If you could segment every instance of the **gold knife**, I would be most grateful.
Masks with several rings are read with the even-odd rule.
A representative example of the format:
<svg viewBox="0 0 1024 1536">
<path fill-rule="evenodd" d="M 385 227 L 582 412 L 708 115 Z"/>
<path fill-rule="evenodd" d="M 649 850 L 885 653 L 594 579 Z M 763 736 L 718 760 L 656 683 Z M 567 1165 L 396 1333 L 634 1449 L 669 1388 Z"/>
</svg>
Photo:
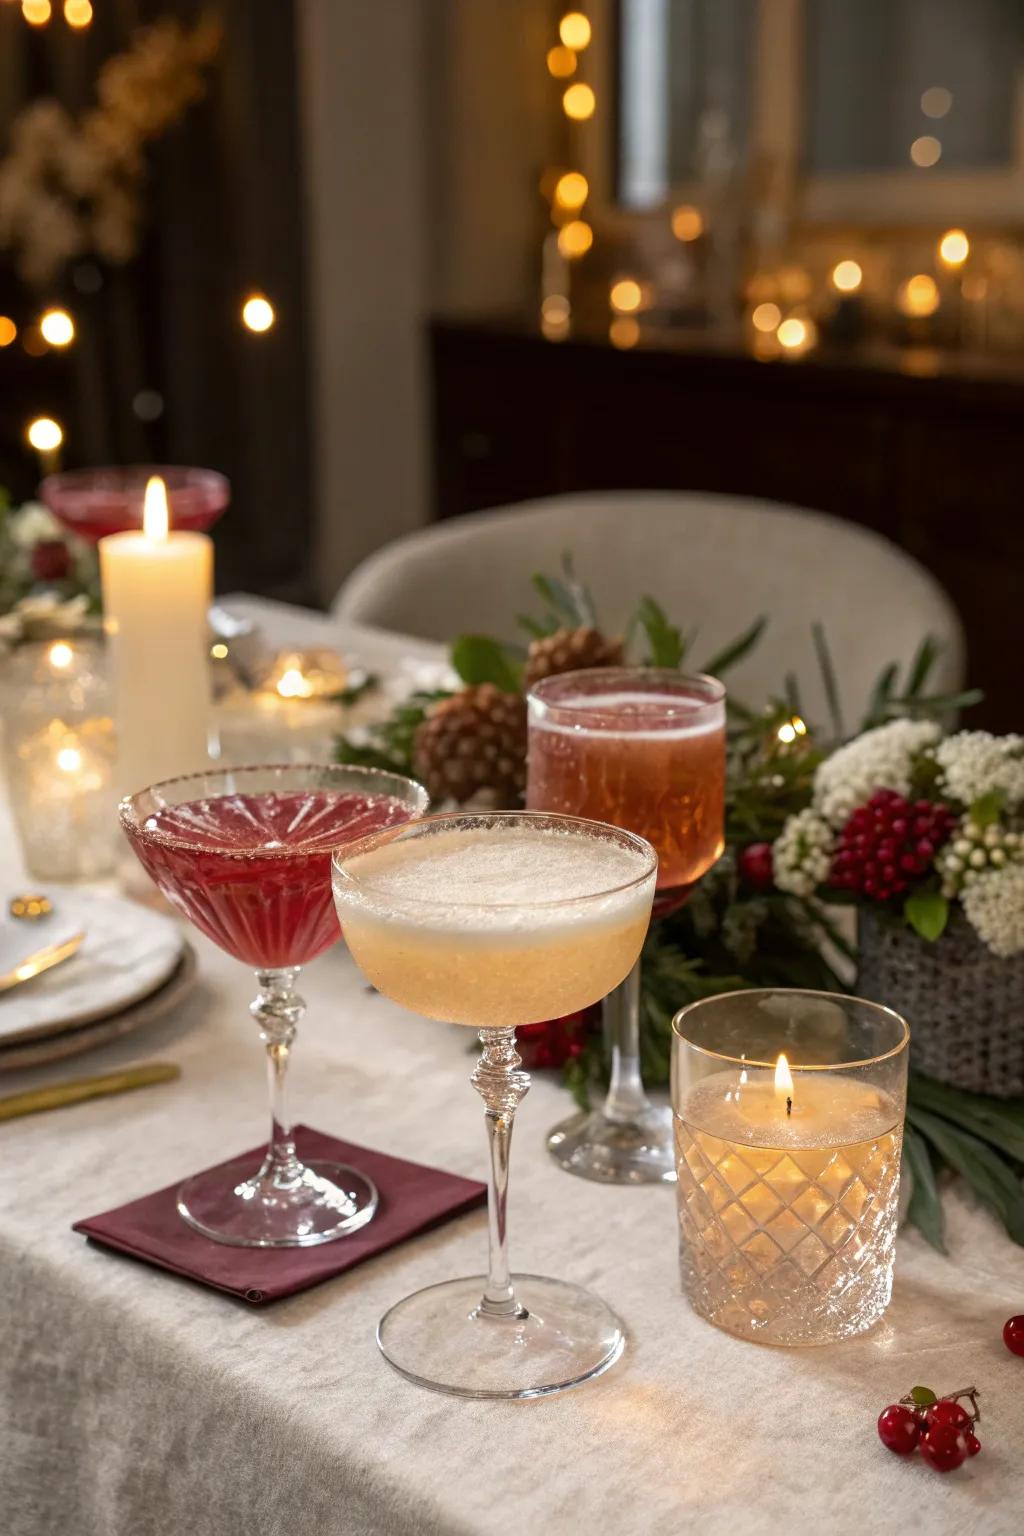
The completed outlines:
<svg viewBox="0 0 1024 1536">
<path fill-rule="evenodd" d="M 180 1076 L 180 1069 L 176 1064 L 157 1062 L 142 1065 L 95 1077 L 73 1080 L 0 1098 L 0 1121 L 80 1102 L 97 1097 L 117 1094 L 156 1083 L 173 1080 Z"/>
<path fill-rule="evenodd" d="M 79 932 L 62 942 L 49 945 L 37 951 L 8 972 L 0 974 L 0 993 L 5 993 L 72 957 L 80 948 L 85 938 L 85 932 Z"/>
</svg>

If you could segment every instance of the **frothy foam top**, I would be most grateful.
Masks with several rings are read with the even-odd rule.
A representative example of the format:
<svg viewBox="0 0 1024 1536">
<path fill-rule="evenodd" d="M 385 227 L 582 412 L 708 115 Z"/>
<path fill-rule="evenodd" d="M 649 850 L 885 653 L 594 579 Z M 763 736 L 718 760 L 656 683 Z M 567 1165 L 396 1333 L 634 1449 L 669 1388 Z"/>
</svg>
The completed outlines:
<svg viewBox="0 0 1024 1536">
<path fill-rule="evenodd" d="M 684 694 L 623 690 L 617 693 L 596 694 L 580 693 L 549 702 L 530 700 L 531 727 L 571 735 L 597 734 L 625 739 L 677 740 L 722 731 L 725 723 L 724 703 Z M 576 712 L 578 719 L 565 718 L 570 712 Z"/>
<path fill-rule="evenodd" d="M 397 840 L 370 852 L 344 861 L 351 880 L 335 875 L 335 889 L 340 903 L 352 911 L 429 927 L 486 928 L 543 929 L 569 921 L 625 920 L 651 902 L 655 871 L 643 880 L 648 864 L 643 854 L 621 844 L 583 834 L 513 828 L 492 828 L 484 830 L 453 830 Z"/>
</svg>

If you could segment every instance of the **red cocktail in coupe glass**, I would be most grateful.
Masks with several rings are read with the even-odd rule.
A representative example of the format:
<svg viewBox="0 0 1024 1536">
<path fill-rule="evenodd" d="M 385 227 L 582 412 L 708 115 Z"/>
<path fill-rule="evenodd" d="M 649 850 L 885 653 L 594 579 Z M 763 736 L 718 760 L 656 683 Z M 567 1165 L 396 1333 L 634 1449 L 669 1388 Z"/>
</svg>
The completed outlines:
<svg viewBox="0 0 1024 1536">
<path fill-rule="evenodd" d="M 642 836 L 654 846 L 659 860 L 654 916 L 665 915 L 680 904 L 723 851 L 725 768 L 725 687 L 714 678 L 650 668 L 598 668 L 550 677 L 536 684 L 529 694 L 528 809 L 600 820 Z M 555 1128 L 548 1140 L 549 1151 L 566 1170 L 603 1182 L 632 1183 L 672 1180 L 675 1176 L 670 1113 L 652 1106 L 644 1091 L 639 1066 L 639 961 L 628 979 L 604 1003 L 612 1045 L 612 1075 L 608 1096 L 601 1110 L 578 1115 Z"/>
<path fill-rule="evenodd" d="M 299 968 L 323 953 L 341 937 L 331 891 L 331 855 L 352 841 L 421 816 L 429 801 L 425 790 L 412 780 L 377 770 L 341 765 L 256 767 L 198 773 L 157 784 L 121 801 L 120 821 L 140 861 L 170 903 L 220 948 L 255 969 L 259 991 L 250 1009 L 266 1046 L 271 1105 L 271 1138 L 261 1168 L 240 1164 L 189 1179 L 178 1192 L 178 1211 L 191 1226 L 215 1240 L 244 1247 L 309 1246 L 338 1238 L 366 1224 L 375 1213 L 378 1194 L 371 1180 L 347 1164 L 303 1163 L 297 1157 L 285 1105 L 285 1080 L 291 1044 L 305 1005 L 294 989 Z"/>
<path fill-rule="evenodd" d="M 91 544 L 112 533 L 141 528 L 145 488 L 151 477 L 160 477 L 166 486 L 171 524 L 176 530 L 207 532 L 229 504 L 230 486 L 226 476 L 213 470 L 180 466 L 140 466 L 96 468 L 62 473 L 44 478 L 39 488 L 40 499 L 67 530 Z"/>
</svg>

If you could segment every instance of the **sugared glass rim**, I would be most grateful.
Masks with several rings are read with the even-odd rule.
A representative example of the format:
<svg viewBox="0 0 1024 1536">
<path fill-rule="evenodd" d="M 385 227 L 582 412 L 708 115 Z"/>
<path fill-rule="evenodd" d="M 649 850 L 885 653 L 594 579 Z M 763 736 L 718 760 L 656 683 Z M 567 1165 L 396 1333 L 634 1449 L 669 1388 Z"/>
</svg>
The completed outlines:
<svg viewBox="0 0 1024 1536">
<path fill-rule="evenodd" d="M 638 666 L 616 666 L 578 669 L 553 675 L 539 680 L 528 689 L 527 700 L 542 705 L 547 710 L 560 715 L 585 717 L 591 723 L 601 712 L 594 703 L 601 698 L 601 684 L 611 693 L 633 685 L 655 683 L 669 689 L 689 686 L 698 696 L 686 699 L 685 703 L 656 706 L 645 712 L 645 721 L 649 727 L 651 715 L 668 720 L 684 715 L 690 718 L 723 705 L 726 697 L 726 686 L 712 675 L 697 672 L 689 673 L 674 669 Z M 551 695 L 565 688 L 571 693 L 574 687 L 587 697 L 584 704 L 571 699 L 567 702 Z M 624 728 L 621 717 L 617 717 L 619 728 Z"/>
<path fill-rule="evenodd" d="M 853 1004 L 893 1021 L 901 1032 L 899 1042 L 886 1051 L 861 1059 L 829 1063 L 808 1064 L 789 1062 L 791 1069 L 800 1072 L 836 1072 L 876 1065 L 898 1056 L 908 1048 L 911 1031 L 906 1020 L 894 1010 L 885 1005 L 853 995 L 812 989 L 776 987 L 738 989 L 695 1000 L 677 1011 L 671 1022 L 673 1035 L 689 1050 L 707 1058 L 741 1068 L 758 1068 L 775 1069 L 778 1061 L 766 1061 L 720 1052 L 698 1044 L 683 1032 L 682 1021 L 695 1011 L 740 998 L 745 999 L 783 995 L 796 998 L 808 998 L 844 1006 Z"/>
<path fill-rule="evenodd" d="M 353 776 L 368 783 L 386 781 L 394 785 L 413 786 L 420 807 L 412 811 L 410 820 L 417 820 L 430 801 L 428 791 L 416 780 L 390 771 L 361 765 L 336 763 L 267 763 L 221 769 L 212 763 L 207 770 L 198 770 L 159 781 L 122 798 L 118 806 L 118 820 L 126 834 L 133 833 L 147 843 L 198 853 L 215 852 L 220 857 L 249 861 L 258 855 L 262 859 L 297 858 L 334 853 L 334 849 L 307 850 L 284 847 L 277 849 L 247 848 L 212 848 L 207 844 L 159 829 L 146 829 L 145 820 L 153 811 L 141 815 L 137 804 L 143 797 L 192 781 L 198 785 L 203 780 L 270 773 L 301 775 L 310 773 Z M 234 792 L 225 788 L 223 795 L 212 795 L 205 798 L 221 798 Z"/>
<path fill-rule="evenodd" d="M 595 829 L 620 845 L 629 846 L 646 858 L 646 866 L 643 872 L 623 883 L 596 891 L 557 899 L 501 901 L 443 899 L 444 909 L 500 911 L 533 911 L 571 907 L 602 900 L 635 889 L 656 876 L 658 861 L 656 851 L 646 839 L 611 824 L 586 818 L 541 811 L 487 811 L 482 810 L 438 813 L 418 818 L 412 822 L 371 833 L 336 850 L 332 856 L 332 872 L 354 890 L 386 896 L 390 907 L 439 907 L 437 896 L 427 898 L 384 892 L 370 881 L 357 879 L 345 866 L 345 861 L 359 857 L 404 836 L 429 835 L 419 830 L 449 823 L 553 823 L 567 829 L 587 829 L 585 836 L 593 836 Z"/>
</svg>

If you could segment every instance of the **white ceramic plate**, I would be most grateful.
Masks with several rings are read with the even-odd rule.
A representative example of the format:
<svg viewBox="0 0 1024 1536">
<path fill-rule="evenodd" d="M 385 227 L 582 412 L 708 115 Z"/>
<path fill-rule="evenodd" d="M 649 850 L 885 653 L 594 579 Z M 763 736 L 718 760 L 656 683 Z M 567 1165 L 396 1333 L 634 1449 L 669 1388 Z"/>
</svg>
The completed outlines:
<svg viewBox="0 0 1024 1536">
<path fill-rule="evenodd" d="M 119 897 L 63 890 L 51 894 L 55 909 L 49 918 L 31 924 L 7 919 L 0 923 L 0 973 L 10 970 L 39 948 L 66 940 L 79 930 L 87 934 L 81 949 L 67 961 L 0 997 L 0 1045 L 61 1033 L 123 1009 L 151 994 L 167 980 L 181 959 L 185 939 L 173 918 Z"/>
</svg>

